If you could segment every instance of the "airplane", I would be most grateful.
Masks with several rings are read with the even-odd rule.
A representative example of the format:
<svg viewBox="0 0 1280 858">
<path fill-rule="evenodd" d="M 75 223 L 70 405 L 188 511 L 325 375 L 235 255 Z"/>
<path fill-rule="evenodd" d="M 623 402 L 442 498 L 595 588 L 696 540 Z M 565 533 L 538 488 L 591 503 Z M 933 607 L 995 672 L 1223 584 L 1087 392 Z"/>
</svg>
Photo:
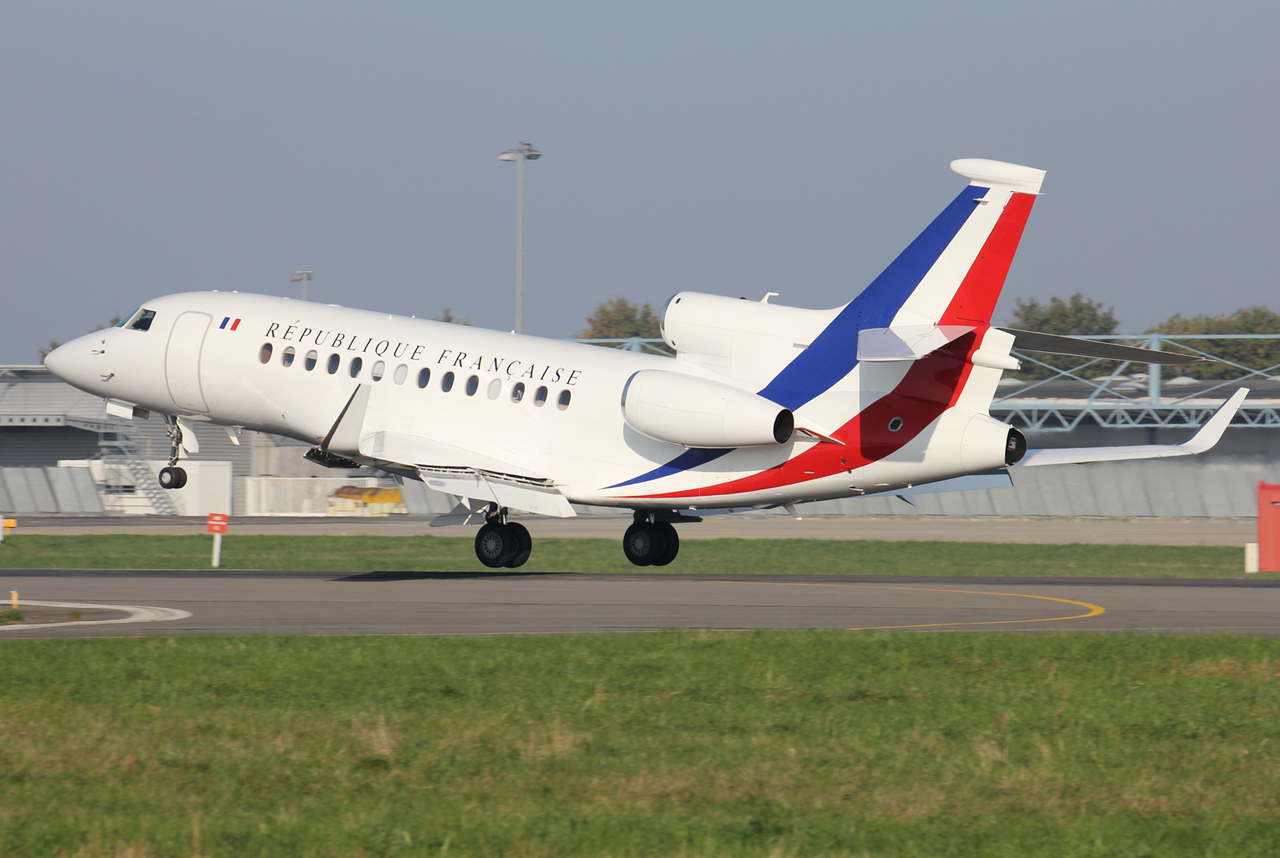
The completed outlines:
<svg viewBox="0 0 1280 858">
<path fill-rule="evenodd" d="M 992 326 L 992 315 L 1045 171 L 998 161 L 962 158 L 949 166 L 969 183 L 879 276 L 848 304 L 817 311 L 756 300 L 681 291 L 669 300 L 662 315 L 661 334 L 675 356 L 651 355 L 270 296 L 224 291 L 172 294 L 149 301 L 112 328 L 82 336 L 50 352 L 43 362 L 55 376 L 106 400 L 108 413 L 130 419 L 163 414 L 171 442 L 169 464 L 158 473 L 163 488 L 180 488 L 187 480 L 180 458 L 197 451 L 190 426 L 198 420 L 286 436 L 310 443 L 306 458 L 332 468 L 372 467 L 459 497 L 455 509 L 432 524 L 479 524 L 475 553 L 487 568 L 519 567 L 529 559 L 533 539 L 510 512 L 574 517 L 573 503 L 629 509 L 634 517 L 623 538 L 624 555 L 636 566 L 666 566 L 676 558 L 680 543 L 675 524 L 694 523 L 712 511 L 767 509 L 826 499 L 1011 485 L 1010 469 L 1042 465 L 1197 454 L 1215 445 L 1249 391 L 1240 389 L 1183 444 L 1029 450 L 1022 432 L 988 414 L 1002 372 L 1020 368 L 1011 348 L 1179 366 L 1197 357 Z"/>
</svg>

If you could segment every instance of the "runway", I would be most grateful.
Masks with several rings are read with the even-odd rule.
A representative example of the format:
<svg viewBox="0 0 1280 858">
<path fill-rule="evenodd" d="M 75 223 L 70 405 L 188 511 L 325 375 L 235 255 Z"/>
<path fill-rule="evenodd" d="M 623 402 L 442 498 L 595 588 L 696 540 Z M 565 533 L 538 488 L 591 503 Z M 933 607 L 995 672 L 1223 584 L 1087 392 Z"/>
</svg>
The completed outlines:
<svg viewBox="0 0 1280 858">
<path fill-rule="evenodd" d="M 1054 544 L 1242 545 L 1257 539 L 1257 524 L 1251 520 L 1175 520 L 947 518 L 937 517 L 806 518 L 800 521 L 781 515 L 742 514 L 738 515 L 708 515 L 704 522 L 680 527 L 681 540 L 718 538 L 984 542 Z M 431 517 L 401 515 L 372 518 L 348 517 L 233 517 L 229 535 L 291 535 L 346 534 L 405 536 L 425 534 L 474 538 L 475 527 L 430 527 Z M 21 516 L 17 534 L 59 535 L 127 533 L 132 534 L 196 534 L 206 532 L 203 517 L 149 516 Z M 533 516 L 520 518 L 535 538 L 602 538 L 619 540 L 630 521 L 630 515 L 551 519 Z"/>
<path fill-rule="evenodd" d="M 0 626 L 0 637 L 214 634 L 403 635 L 509 635 L 638 632 L 666 629 L 835 629 L 968 632 L 1116 632 L 1280 634 L 1280 581 L 1214 580 L 875 577 L 865 576 L 746 576 L 423 573 L 214 572 L 87 570 L 8 570 L 0 583 L 19 592 L 24 611 L 50 624 L 26 627 Z"/>
</svg>

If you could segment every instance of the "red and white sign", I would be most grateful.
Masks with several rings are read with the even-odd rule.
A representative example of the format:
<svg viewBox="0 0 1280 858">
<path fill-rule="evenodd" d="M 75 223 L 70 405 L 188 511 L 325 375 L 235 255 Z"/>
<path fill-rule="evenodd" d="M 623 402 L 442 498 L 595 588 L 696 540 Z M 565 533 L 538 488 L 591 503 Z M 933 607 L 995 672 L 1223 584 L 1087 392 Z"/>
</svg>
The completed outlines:
<svg viewBox="0 0 1280 858">
<path fill-rule="evenodd" d="M 223 534 L 227 533 L 229 516 L 227 514 L 213 513 L 208 515 L 207 520 L 207 533 Z"/>
</svg>

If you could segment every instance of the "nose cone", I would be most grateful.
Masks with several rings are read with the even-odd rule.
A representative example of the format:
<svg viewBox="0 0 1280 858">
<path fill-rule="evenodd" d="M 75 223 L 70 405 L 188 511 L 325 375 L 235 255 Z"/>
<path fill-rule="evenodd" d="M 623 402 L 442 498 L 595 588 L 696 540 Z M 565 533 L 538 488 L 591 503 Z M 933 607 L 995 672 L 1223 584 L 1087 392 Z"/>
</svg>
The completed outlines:
<svg viewBox="0 0 1280 858">
<path fill-rule="evenodd" d="M 81 389 L 88 389 L 91 383 L 96 377 L 90 364 L 91 351 L 96 341 L 90 336 L 82 336 L 58 347 L 45 356 L 43 363 L 55 376 Z"/>
<path fill-rule="evenodd" d="M 74 361 L 70 344 L 59 346 L 48 353 L 43 360 L 44 366 L 56 376 L 64 380 L 69 380 L 67 376 Z"/>
</svg>

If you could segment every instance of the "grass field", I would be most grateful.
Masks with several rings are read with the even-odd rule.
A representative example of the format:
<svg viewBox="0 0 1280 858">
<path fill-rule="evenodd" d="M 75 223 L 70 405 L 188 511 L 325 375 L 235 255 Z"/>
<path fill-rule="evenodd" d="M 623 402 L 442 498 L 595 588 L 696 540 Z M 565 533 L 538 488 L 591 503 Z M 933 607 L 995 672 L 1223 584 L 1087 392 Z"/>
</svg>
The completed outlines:
<svg viewBox="0 0 1280 858">
<path fill-rule="evenodd" d="M 1280 641 L 1226 637 L 868 635 L 827 631 L 484 639 L 208 637 L 6 641 L 0 710 L 0 853 L 17 856 L 573 856 L 1269 856 L 1280 854 Z"/>
<path fill-rule="evenodd" d="M 1164 577 L 1222 578 L 1242 575 L 1243 549 L 1236 547 L 1109 546 L 855 541 L 717 539 L 684 541 L 678 560 L 660 571 L 675 573 L 760 573 L 975 576 Z M 435 571 L 482 570 L 469 538 L 421 536 L 229 536 L 224 539 L 221 568 L 356 571 Z M 30 535 L 9 537 L 0 547 L 0 568 L 152 568 L 209 569 L 212 536 L 117 535 L 75 536 Z M 638 570 L 625 560 L 617 540 L 548 538 L 536 540 L 534 555 L 522 571 L 549 572 L 633 573 Z"/>
</svg>

